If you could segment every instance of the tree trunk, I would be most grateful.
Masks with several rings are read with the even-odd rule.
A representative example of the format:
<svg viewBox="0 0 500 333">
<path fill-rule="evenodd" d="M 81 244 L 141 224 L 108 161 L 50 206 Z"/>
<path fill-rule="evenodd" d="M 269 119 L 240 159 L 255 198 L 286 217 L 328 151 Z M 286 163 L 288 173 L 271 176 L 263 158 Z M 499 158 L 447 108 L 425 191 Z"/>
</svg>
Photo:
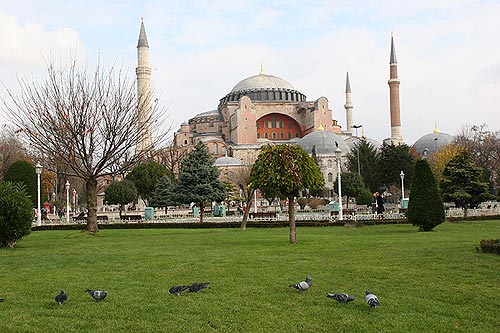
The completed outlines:
<svg viewBox="0 0 500 333">
<path fill-rule="evenodd" d="M 247 208 L 244 212 L 242 222 L 240 228 L 242 230 L 246 230 L 246 226 L 249 214 L 249 208 L 251 204 L 252 199 L 254 195 L 255 189 L 254 191 L 250 191 L 252 192 L 248 195 L 246 202 L 246 206 Z"/>
<path fill-rule="evenodd" d="M 203 216 L 204 208 L 204 204 L 205 203 L 201 202 L 199 204 L 199 211 L 200 223 L 203 223 Z"/>
<path fill-rule="evenodd" d="M 289 203 L 288 210 L 289 217 L 290 233 L 290 243 L 292 244 L 296 244 L 296 230 L 295 215 L 294 200 L 293 196 L 289 196 L 288 199 Z"/>
<path fill-rule="evenodd" d="M 97 178 L 94 176 L 87 180 L 86 184 L 87 204 L 88 211 L 87 224 L 88 232 L 91 234 L 96 234 L 98 230 L 97 219 Z"/>
</svg>

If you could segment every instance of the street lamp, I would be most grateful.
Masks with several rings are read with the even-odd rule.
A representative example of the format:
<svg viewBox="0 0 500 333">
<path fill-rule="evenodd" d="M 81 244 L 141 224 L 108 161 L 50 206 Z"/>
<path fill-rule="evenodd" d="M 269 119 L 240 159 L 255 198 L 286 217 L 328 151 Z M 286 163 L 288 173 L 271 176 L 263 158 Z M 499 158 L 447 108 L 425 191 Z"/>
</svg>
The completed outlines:
<svg viewBox="0 0 500 333">
<path fill-rule="evenodd" d="M 335 155 L 337 162 L 337 166 L 338 186 L 338 191 L 339 201 L 338 199 L 339 205 L 339 213 L 338 218 L 339 216 L 339 221 L 343 221 L 343 211 L 342 202 L 341 181 L 341 168 L 340 166 L 341 162 L 341 158 L 342 152 L 338 145 L 338 144 L 337 140 L 335 143 L 336 144 Z"/>
<path fill-rule="evenodd" d="M 40 178 L 42 170 L 42 166 L 38 162 L 35 166 L 35 170 L 37 177 L 37 226 L 41 226 L 41 189 Z"/>
<path fill-rule="evenodd" d="M 402 198 L 404 201 L 404 176 L 405 176 L 403 171 L 401 170 L 400 174 L 401 182 Z"/>
<path fill-rule="evenodd" d="M 69 219 L 70 207 L 70 203 L 69 194 L 70 184 L 68 180 L 65 184 L 66 194 L 66 213 L 66 223 L 69 224 Z"/>
<path fill-rule="evenodd" d="M 358 175 L 360 175 L 360 167 L 359 150 L 359 139 L 357 130 L 363 126 L 361 125 L 353 125 L 352 128 L 354 128 L 356 132 L 356 136 L 358 140 L 357 153 L 357 161 Z"/>
</svg>

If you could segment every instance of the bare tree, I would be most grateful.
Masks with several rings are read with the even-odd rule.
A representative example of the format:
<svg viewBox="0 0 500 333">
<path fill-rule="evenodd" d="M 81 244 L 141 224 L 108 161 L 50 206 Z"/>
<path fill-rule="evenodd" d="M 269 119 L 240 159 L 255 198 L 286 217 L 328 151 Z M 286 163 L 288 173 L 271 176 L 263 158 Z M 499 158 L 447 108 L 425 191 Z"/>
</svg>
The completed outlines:
<svg viewBox="0 0 500 333">
<path fill-rule="evenodd" d="M 148 106 L 148 99 L 137 95 L 135 81 L 113 66 L 106 70 L 99 64 L 94 71 L 90 72 L 85 67 L 80 69 L 75 60 L 67 67 L 56 68 L 53 63 L 48 65 L 48 78 L 41 82 L 19 79 L 19 93 L 7 88 L 7 97 L 3 99 L 3 105 L 15 125 L 32 147 L 37 150 L 46 166 L 57 165 L 70 176 L 82 179 L 85 183 L 88 213 L 88 231 L 93 234 L 97 231 L 97 190 L 98 180 L 102 177 L 123 174 L 142 160 L 154 154 L 152 149 L 143 150 L 136 152 L 135 147 L 149 131 L 149 123 L 156 132 L 163 119 L 164 112 L 158 110 L 157 103 L 153 103 L 152 117 L 138 124 L 138 110 Z M 162 143 L 168 130 L 161 135 L 156 135 L 151 146 L 157 147 Z"/>
<path fill-rule="evenodd" d="M 500 183 L 500 131 L 490 131 L 485 123 L 481 125 L 465 126 L 461 131 L 454 139 L 454 144 L 469 151 L 475 164 L 489 171 L 490 181 L 494 183 L 497 188 Z"/>
<path fill-rule="evenodd" d="M 1 133 L 0 140 L 0 179 L 2 179 L 7 169 L 15 162 L 19 160 L 30 160 L 27 150 L 23 145 L 23 144 L 18 138 L 15 132 L 12 128 L 8 126 L 4 126 Z"/>
<path fill-rule="evenodd" d="M 157 156 L 159 163 L 166 166 L 172 176 L 175 177 L 178 175 L 180 167 L 180 162 L 187 156 L 190 151 L 187 146 L 179 147 L 173 139 L 161 152 L 158 152 Z"/>
<path fill-rule="evenodd" d="M 246 226 L 249 214 L 250 208 L 251 203 L 254 195 L 255 189 L 250 186 L 252 166 L 243 166 L 235 169 L 232 173 L 231 181 L 235 184 L 246 204 L 247 209 L 244 212 L 242 222 L 240 228 L 242 230 L 246 230 Z"/>
</svg>

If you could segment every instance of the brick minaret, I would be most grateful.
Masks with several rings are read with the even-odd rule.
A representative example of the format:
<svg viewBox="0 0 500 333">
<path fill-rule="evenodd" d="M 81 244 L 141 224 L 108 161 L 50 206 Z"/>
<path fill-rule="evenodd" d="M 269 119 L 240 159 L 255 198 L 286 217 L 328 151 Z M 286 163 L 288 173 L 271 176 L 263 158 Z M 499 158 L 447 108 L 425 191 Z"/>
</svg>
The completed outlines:
<svg viewBox="0 0 500 333">
<path fill-rule="evenodd" d="M 353 110 L 351 95 L 351 90 L 348 72 L 347 71 L 346 79 L 346 83 L 345 98 L 346 104 L 344 105 L 346 112 L 346 132 L 351 134 L 352 135 L 354 131 L 353 124 L 352 110 Z"/>
<path fill-rule="evenodd" d="M 136 146 L 136 153 L 146 152 L 152 148 L 152 131 L 151 118 L 152 114 L 151 93 L 150 76 L 151 78 L 151 69 L 149 66 L 149 46 L 143 21 L 142 20 L 137 48 L 138 62 L 138 66 L 136 69 L 137 84 L 138 100 L 139 105 L 138 110 L 138 128 L 139 134 Z"/>
<path fill-rule="evenodd" d="M 400 104 L 399 90 L 400 80 L 398 79 L 396 55 L 393 36 L 391 34 L 391 42 L 390 65 L 390 78 L 388 82 L 390 89 L 390 109 L 391 131 L 391 135 L 390 139 L 394 144 L 402 143 L 403 141 L 401 129 Z"/>
</svg>

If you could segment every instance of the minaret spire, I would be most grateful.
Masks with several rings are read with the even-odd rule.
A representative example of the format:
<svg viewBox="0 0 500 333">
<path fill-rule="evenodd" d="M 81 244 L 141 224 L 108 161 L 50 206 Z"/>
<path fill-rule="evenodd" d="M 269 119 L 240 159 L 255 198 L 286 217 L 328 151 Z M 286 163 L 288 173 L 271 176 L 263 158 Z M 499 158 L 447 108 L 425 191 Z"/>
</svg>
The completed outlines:
<svg viewBox="0 0 500 333">
<path fill-rule="evenodd" d="M 136 69 L 138 101 L 138 131 L 139 133 L 136 145 L 136 154 L 147 152 L 152 148 L 152 130 L 151 119 L 152 115 L 151 92 L 151 83 L 150 85 L 151 69 L 149 66 L 149 47 L 143 19 L 141 19 L 141 27 L 137 46 L 138 66 Z"/>
<path fill-rule="evenodd" d="M 401 127 L 400 106 L 399 89 L 400 81 L 398 77 L 396 55 L 394 43 L 394 37 L 391 32 L 391 43 L 390 66 L 390 78 L 388 82 L 390 90 L 390 109 L 391 131 L 391 137 L 388 139 L 393 143 L 398 144 L 403 142 Z"/>
<path fill-rule="evenodd" d="M 353 123 L 353 119 L 352 112 L 353 108 L 351 94 L 351 90 L 349 76 L 348 72 L 347 71 L 346 78 L 346 83 L 345 98 L 346 104 L 344 105 L 346 112 L 346 128 L 345 132 L 349 133 L 352 135 L 354 132 Z"/>
</svg>

